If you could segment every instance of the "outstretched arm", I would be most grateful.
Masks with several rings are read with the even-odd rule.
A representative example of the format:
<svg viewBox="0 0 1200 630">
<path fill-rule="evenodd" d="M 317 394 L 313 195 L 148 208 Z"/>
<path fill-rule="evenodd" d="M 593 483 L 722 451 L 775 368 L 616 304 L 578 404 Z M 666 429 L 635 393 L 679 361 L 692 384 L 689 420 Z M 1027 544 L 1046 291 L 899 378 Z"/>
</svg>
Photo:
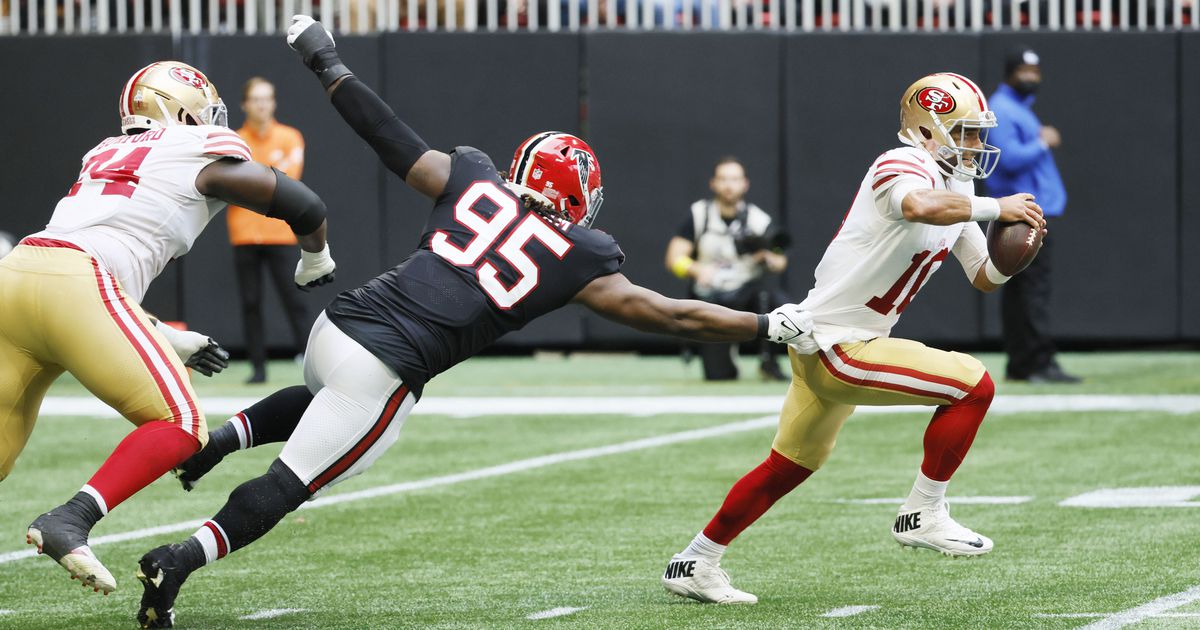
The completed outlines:
<svg viewBox="0 0 1200 630">
<path fill-rule="evenodd" d="M 696 300 L 680 300 L 668 298 L 651 290 L 633 284 L 623 274 L 615 273 L 598 278 L 588 283 L 574 298 L 574 302 L 580 303 L 607 318 L 639 330 L 710 342 L 739 342 L 761 337 L 780 343 L 791 341 L 811 328 L 811 320 L 805 326 L 798 310 L 783 307 L 769 314 L 758 315 L 729 309 L 721 306 Z"/>
<path fill-rule="evenodd" d="M 308 187 L 277 170 L 254 162 L 221 159 L 213 162 L 200 171 L 195 183 L 199 192 L 286 222 L 296 235 L 302 251 L 295 278 L 297 285 L 303 289 L 326 284 L 334 280 L 336 265 L 330 256 L 326 238 L 327 232 L 326 207 L 322 200 Z"/>
<path fill-rule="evenodd" d="M 301 55 L 304 62 L 320 79 L 337 111 L 356 133 L 368 143 L 387 167 L 417 191 L 432 198 L 438 197 L 445 188 L 450 172 L 450 155 L 431 149 L 424 140 L 402 121 L 382 99 L 353 75 L 340 59 L 332 37 L 322 24 L 308 16 L 293 16 L 293 23 L 288 32 L 288 44 Z"/>
</svg>

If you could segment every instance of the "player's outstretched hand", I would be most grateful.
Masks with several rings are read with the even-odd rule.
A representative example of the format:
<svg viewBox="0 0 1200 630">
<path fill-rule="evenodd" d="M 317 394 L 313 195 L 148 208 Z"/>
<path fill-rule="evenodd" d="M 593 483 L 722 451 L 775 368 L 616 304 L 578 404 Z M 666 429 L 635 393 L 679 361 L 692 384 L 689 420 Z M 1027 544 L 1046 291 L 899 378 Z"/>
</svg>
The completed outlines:
<svg viewBox="0 0 1200 630">
<path fill-rule="evenodd" d="M 999 220 L 1003 222 L 1024 222 L 1036 229 L 1043 229 L 1046 224 L 1041 207 L 1034 200 L 1034 195 L 1027 193 L 1019 193 L 998 199 L 1000 210 Z"/>
<path fill-rule="evenodd" d="M 321 252 L 308 252 L 301 249 L 301 258 L 297 266 L 295 274 L 295 284 L 302 290 L 307 291 L 311 288 L 331 283 L 335 280 L 336 263 L 331 257 L 328 243 Z"/>
<path fill-rule="evenodd" d="M 306 64 L 309 64 L 310 60 L 318 52 L 324 49 L 335 49 L 335 44 L 332 34 L 319 22 L 307 15 L 295 15 L 287 32 L 287 42 L 290 47 L 302 56 Z"/>
<path fill-rule="evenodd" d="M 204 375 L 209 377 L 224 370 L 228 365 L 230 354 L 208 336 L 191 331 L 178 330 L 158 320 L 155 327 L 169 343 L 186 367 L 194 369 Z"/>
<path fill-rule="evenodd" d="M 229 364 L 230 354 L 211 338 L 206 338 L 207 344 L 185 361 L 185 366 L 195 370 L 205 376 L 210 377 L 223 371 Z"/>
<path fill-rule="evenodd" d="M 776 309 L 767 315 L 768 320 L 767 339 L 773 342 L 783 344 L 794 343 L 799 338 L 810 333 L 813 327 L 813 319 L 811 313 L 802 310 L 798 304 L 787 304 Z"/>
</svg>

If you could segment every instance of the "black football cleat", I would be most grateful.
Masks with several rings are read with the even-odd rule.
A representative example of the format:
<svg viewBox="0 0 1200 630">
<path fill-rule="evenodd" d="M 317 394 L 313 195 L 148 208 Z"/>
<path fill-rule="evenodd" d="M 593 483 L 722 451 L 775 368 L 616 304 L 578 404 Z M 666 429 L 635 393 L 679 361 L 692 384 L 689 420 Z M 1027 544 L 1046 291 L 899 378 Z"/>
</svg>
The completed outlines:
<svg viewBox="0 0 1200 630">
<path fill-rule="evenodd" d="M 136 576 L 143 585 L 143 593 L 137 618 L 141 628 L 171 628 L 175 619 L 174 604 L 182 585 L 188 576 L 188 572 L 182 569 L 175 552 L 182 545 L 172 544 L 156 548 L 148 552 L 141 558 Z"/>
<path fill-rule="evenodd" d="M 195 488 L 199 480 L 213 468 L 222 461 L 226 454 L 211 441 L 206 446 L 172 470 L 173 474 L 179 479 L 184 490 L 189 492 Z"/>
<path fill-rule="evenodd" d="M 107 595 L 116 589 L 116 579 L 98 559 L 89 547 L 88 538 L 90 527 L 86 519 L 73 512 L 69 505 L 64 505 L 41 515 L 27 528 L 26 543 L 36 545 L 39 554 L 47 554 L 70 573 L 72 579 L 78 579 L 84 587 L 90 587 Z"/>
</svg>

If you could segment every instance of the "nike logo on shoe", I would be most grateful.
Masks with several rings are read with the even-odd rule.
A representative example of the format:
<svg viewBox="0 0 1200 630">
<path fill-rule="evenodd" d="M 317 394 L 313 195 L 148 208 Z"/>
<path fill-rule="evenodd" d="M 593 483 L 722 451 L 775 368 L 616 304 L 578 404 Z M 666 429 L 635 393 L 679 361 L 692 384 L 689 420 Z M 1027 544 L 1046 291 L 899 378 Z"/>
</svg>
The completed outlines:
<svg viewBox="0 0 1200 630">
<path fill-rule="evenodd" d="M 912 513 L 899 515 L 896 520 L 893 529 L 894 533 L 902 533 L 921 528 L 920 512 L 914 512 Z"/>
<path fill-rule="evenodd" d="M 981 538 L 977 538 L 972 541 L 959 540 L 955 539 L 946 539 L 947 541 L 952 542 L 956 542 L 968 545 L 977 548 L 982 548 L 984 544 Z"/>
<path fill-rule="evenodd" d="M 682 577 L 693 577 L 696 560 L 681 560 L 670 562 L 664 575 L 664 579 L 674 579 Z"/>
</svg>

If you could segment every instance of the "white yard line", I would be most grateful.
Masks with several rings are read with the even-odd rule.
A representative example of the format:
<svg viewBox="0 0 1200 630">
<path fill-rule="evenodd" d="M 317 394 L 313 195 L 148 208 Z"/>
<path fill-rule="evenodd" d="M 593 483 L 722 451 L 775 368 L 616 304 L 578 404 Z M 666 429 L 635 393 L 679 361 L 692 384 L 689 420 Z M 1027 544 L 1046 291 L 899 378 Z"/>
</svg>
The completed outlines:
<svg viewBox="0 0 1200 630">
<path fill-rule="evenodd" d="M 976 504 L 987 505 L 1014 505 L 1026 503 L 1032 500 L 1032 496 L 951 496 L 948 500 L 951 505 L 959 505 Z M 897 505 L 902 503 L 906 500 L 904 496 L 894 498 L 841 499 L 834 500 L 835 503 L 872 505 L 878 504 Z"/>
<path fill-rule="evenodd" d="M 430 396 L 419 403 L 413 411 L 417 414 L 469 417 L 505 415 L 551 415 L 562 416 L 606 414 L 644 417 L 665 414 L 682 414 L 693 415 L 778 413 L 784 396 L 648 396 L 626 397 L 442 397 Z M 1180 414 L 1200 413 L 1200 395 L 1039 395 L 1035 396 L 997 396 L 990 409 L 991 414 L 1085 412 L 1099 411 Z M 54 397 L 45 399 L 40 412 L 42 416 L 71 416 L 116 417 L 116 413 L 97 399 L 88 396 Z M 258 402 L 259 398 L 237 397 L 206 397 L 201 400 L 206 412 L 214 418 L 233 415 Z M 929 413 L 930 407 L 912 406 L 858 407 L 855 415 L 874 414 Z"/>
<path fill-rule="evenodd" d="M 1057 505 L 1065 507 L 1100 508 L 1139 508 L 1176 507 L 1200 507 L 1200 501 L 1190 500 L 1200 496 L 1200 486 L 1161 486 L 1153 487 L 1104 488 L 1071 497 L 1062 501 Z"/>
<path fill-rule="evenodd" d="M 270 619 L 286 615 L 308 611 L 306 609 L 290 608 L 283 608 L 281 609 L 269 609 L 260 611 L 239 617 L 238 620 L 255 620 Z"/>
<path fill-rule="evenodd" d="M 881 607 L 877 605 L 860 605 L 856 606 L 848 606 L 834 609 L 820 616 L 832 619 L 833 618 L 848 617 L 875 610 Z"/>
<path fill-rule="evenodd" d="M 300 509 L 312 509 L 367 499 L 517 473 L 563 463 L 625 453 L 771 427 L 777 425 L 777 418 L 773 415 L 709 427 L 661 435 L 586 449 L 562 452 L 454 474 L 382 486 L 315 499 L 302 505 Z M 140 539 L 161 534 L 198 529 L 205 519 L 199 519 L 92 538 L 89 545 L 94 548 L 109 543 Z M 37 551 L 30 549 L 0 553 L 0 564 L 35 556 Z"/>
<path fill-rule="evenodd" d="M 1121 612 L 1110 614 L 1101 619 L 1082 628 L 1079 630 L 1114 630 L 1138 623 L 1147 619 L 1158 616 L 1196 601 L 1200 600 L 1200 586 L 1195 586 L 1187 590 L 1159 598 L 1145 604 Z"/>
<path fill-rule="evenodd" d="M 541 620 L 569 615 L 586 609 L 588 607 L 557 607 L 552 609 L 531 614 L 525 617 L 530 620 Z"/>
<path fill-rule="evenodd" d="M 1094 618 L 1107 617 L 1111 613 L 1044 613 L 1033 615 L 1039 618 Z M 1200 613 L 1186 613 L 1167 612 L 1159 614 L 1152 615 L 1148 618 L 1162 619 L 1160 618 L 1200 618 Z"/>
</svg>

